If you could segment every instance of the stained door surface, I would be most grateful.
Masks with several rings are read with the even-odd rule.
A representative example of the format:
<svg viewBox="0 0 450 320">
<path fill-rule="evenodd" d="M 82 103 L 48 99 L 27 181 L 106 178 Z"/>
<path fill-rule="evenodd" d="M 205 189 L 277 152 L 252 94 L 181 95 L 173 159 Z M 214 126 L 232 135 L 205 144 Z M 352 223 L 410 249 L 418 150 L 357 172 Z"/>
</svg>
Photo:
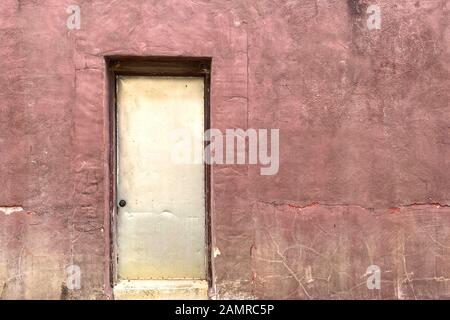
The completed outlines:
<svg viewBox="0 0 450 320">
<path fill-rule="evenodd" d="M 119 279 L 206 279 L 205 206 L 205 173 L 203 163 L 180 163 L 176 158 L 177 137 L 185 142 L 190 141 L 186 146 L 188 154 L 198 155 L 203 153 L 204 115 L 204 78 L 180 77 L 117 76 L 117 201 L 124 200 L 126 204 L 118 207 L 117 230 L 117 251 L 118 259 L 117 270 Z"/>
</svg>

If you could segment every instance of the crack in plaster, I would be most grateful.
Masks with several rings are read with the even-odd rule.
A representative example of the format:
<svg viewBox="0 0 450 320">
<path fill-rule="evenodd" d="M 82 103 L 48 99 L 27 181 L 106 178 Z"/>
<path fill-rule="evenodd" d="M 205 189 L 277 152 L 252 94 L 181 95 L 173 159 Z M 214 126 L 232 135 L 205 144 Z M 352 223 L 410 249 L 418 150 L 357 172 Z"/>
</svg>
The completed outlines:
<svg viewBox="0 0 450 320">
<path fill-rule="evenodd" d="M 359 205 L 355 204 L 339 203 L 321 203 L 317 201 L 310 202 L 305 204 L 301 204 L 285 202 L 270 201 L 258 201 L 261 203 L 269 205 L 276 207 L 283 206 L 287 206 L 295 209 L 302 210 L 307 209 L 313 207 L 317 207 L 321 206 L 326 207 L 355 207 L 370 211 L 372 211 L 375 209 L 389 209 L 393 213 L 400 212 L 402 208 L 418 207 L 423 206 L 433 206 L 437 208 L 450 208 L 450 204 L 437 202 L 428 202 L 430 203 L 422 202 L 417 202 L 405 204 L 400 204 L 396 206 L 385 208 L 366 207 Z"/>
</svg>

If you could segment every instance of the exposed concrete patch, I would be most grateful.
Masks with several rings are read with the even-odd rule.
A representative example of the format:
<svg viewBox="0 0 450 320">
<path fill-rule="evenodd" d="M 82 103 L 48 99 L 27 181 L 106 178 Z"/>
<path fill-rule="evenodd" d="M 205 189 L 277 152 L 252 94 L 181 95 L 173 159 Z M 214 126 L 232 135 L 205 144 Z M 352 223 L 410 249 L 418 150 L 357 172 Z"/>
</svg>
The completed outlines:
<svg viewBox="0 0 450 320">
<path fill-rule="evenodd" d="M 2 206 L 4 207 L 0 207 L 0 212 L 2 212 L 6 215 L 9 215 L 15 213 L 20 213 L 24 212 L 24 211 L 23 207 L 19 206 Z M 31 212 L 30 213 L 31 215 Z"/>
<path fill-rule="evenodd" d="M 247 292 L 241 289 L 245 284 L 246 281 L 240 280 L 236 280 L 234 281 L 224 281 L 220 282 L 217 288 L 216 294 L 211 298 L 214 300 L 255 300 L 257 297 L 251 292 Z"/>
</svg>

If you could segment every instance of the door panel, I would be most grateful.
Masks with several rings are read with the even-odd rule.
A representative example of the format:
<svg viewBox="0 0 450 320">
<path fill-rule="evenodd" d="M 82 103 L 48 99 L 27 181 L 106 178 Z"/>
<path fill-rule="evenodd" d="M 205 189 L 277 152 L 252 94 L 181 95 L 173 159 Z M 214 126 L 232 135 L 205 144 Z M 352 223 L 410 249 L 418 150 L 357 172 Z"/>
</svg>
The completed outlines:
<svg viewBox="0 0 450 320">
<path fill-rule="evenodd" d="M 117 233 L 118 279 L 206 279 L 205 201 L 205 174 L 203 162 L 194 164 L 181 164 L 174 162 L 171 156 L 173 152 L 173 133 L 182 128 L 190 134 L 190 147 L 193 154 L 203 154 L 204 142 L 204 78 L 184 77 L 117 76 L 117 200 L 126 200 L 126 205 L 118 208 Z"/>
</svg>

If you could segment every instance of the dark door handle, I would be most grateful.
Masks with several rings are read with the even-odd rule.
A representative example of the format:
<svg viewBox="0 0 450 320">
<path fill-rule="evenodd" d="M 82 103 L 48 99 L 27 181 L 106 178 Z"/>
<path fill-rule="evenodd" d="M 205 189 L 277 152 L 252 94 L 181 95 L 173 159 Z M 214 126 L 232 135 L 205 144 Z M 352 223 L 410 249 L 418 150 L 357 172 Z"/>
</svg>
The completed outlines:
<svg viewBox="0 0 450 320">
<path fill-rule="evenodd" d="M 125 207 L 126 205 L 126 201 L 124 200 L 120 200 L 119 203 L 120 208 L 121 207 Z"/>
</svg>

